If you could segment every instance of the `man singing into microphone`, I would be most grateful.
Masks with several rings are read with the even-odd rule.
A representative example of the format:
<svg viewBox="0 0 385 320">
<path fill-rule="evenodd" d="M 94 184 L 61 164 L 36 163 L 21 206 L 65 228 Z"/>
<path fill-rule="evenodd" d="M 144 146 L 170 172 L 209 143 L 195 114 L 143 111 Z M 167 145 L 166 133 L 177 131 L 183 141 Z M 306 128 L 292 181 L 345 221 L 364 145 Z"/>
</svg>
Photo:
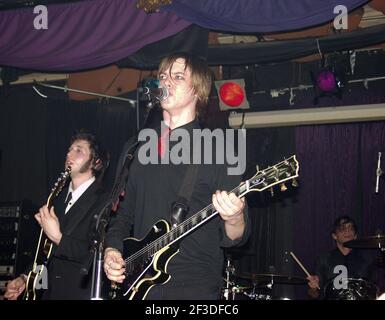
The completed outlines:
<svg viewBox="0 0 385 320">
<path fill-rule="evenodd" d="M 240 176 L 228 175 L 226 163 L 205 163 L 199 165 L 194 179 L 188 181 L 192 192 L 188 204 L 189 209 L 187 218 L 212 203 L 219 214 L 189 234 L 178 242 L 179 252 L 167 261 L 162 261 L 162 255 L 157 254 L 154 260 L 154 268 L 164 269 L 172 277 L 167 283 L 146 289 L 143 298 L 152 299 L 219 299 L 222 282 L 223 254 L 222 248 L 241 244 L 245 242 L 249 232 L 247 215 L 244 198 L 238 198 L 235 194 L 219 190 L 230 190 L 239 185 Z M 130 235 L 131 226 L 133 226 L 133 237 L 142 240 L 151 229 L 156 234 L 159 230 L 154 224 L 161 219 L 169 221 L 173 205 L 177 199 L 181 190 L 186 185 L 185 176 L 190 168 L 189 164 L 172 162 L 165 164 L 143 164 L 137 151 L 130 167 L 124 200 L 120 204 L 118 212 L 111 221 L 107 235 L 104 262 L 104 268 L 107 278 L 121 285 L 128 272 L 124 259 L 122 240 Z M 167 149 L 172 149 L 172 141 L 169 146 L 163 142 L 177 130 L 192 137 L 193 129 L 199 129 L 198 111 L 207 103 L 211 87 L 211 72 L 204 60 L 184 53 L 169 55 L 161 61 L 158 72 L 158 78 L 162 87 L 167 89 L 168 94 L 163 95 L 162 91 L 156 92 L 162 109 L 164 125 L 159 126 L 158 135 L 159 139 L 155 143 L 158 159 L 164 157 Z M 156 276 L 151 279 L 146 279 L 147 283 L 156 284 Z M 214 157 L 216 149 L 214 145 L 211 150 Z M 128 153 L 125 147 L 122 158 Z M 190 153 L 190 164 L 194 154 Z M 147 273 L 145 267 L 142 273 Z M 143 285 L 137 290 L 142 290 Z"/>
<path fill-rule="evenodd" d="M 161 101 L 167 99 L 169 94 L 167 88 L 163 87 L 151 88 L 145 87 L 143 90 L 143 94 L 148 96 L 150 99 L 153 98 L 158 99 L 156 100 Z"/>
</svg>

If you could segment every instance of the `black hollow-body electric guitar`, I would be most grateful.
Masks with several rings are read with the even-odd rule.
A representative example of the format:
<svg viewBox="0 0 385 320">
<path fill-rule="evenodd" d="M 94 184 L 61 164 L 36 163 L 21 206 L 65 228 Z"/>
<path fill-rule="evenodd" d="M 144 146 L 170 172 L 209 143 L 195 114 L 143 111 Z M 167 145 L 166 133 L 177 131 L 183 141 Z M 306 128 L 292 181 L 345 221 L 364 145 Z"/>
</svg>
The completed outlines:
<svg viewBox="0 0 385 320">
<path fill-rule="evenodd" d="M 47 271 L 46 267 L 49 259 L 52 252 L 52 243 L 46 236 L 42 228 L 41 229 L 38 242 L 33 264 L 32 269 L 29 273 L 26 282 L 26 286 L 23 298 L 25 300 L 36 300 L 40 298 L 43 292 L 44 288 L 44 281 L 47 276 Z M 69 166 L 59 177 L 54 185 L 48 198 L 46 204 L 48 208 L 51 208 L 53 201 L 61 191 L 71 173 L 71 169 Z"/>
<path fill-rule="evenodd" d="M 178 253 L 178 248 L 174 244 L 207 222 L 218 214 L 212 204 L 210 204 L 175 227 L 171 229 L 169 223 L 164 220 L 160 220 L 155 224 L 144 238 L 139 240 L 134 238 L 126 238 L 123 243 L 123 257 L 125 261 L 125 278 L 123 284 L 113 283 L 111 287 L 110 296 L 113 299 L 118 299 L 141 300 L 145 298 L 149 291 L 154 285 L 163 284 L 169 281 L 172 276 L 167 273 L 167 264 L 174 255 Z M 252 191 L 262 191 L 275 185 L 281 184 L 281 190 L 285 190 L 284 181 L 293 180 L 293 187 L 297 184 L 295 178 L 298 177 L 299 165 L 294 154 L 289 158 L 268 168 L 259 171 L 250 179 L 243 182 L 237 187 L 230 191 L 234 193 L 239 198 Z"/>
</svg>

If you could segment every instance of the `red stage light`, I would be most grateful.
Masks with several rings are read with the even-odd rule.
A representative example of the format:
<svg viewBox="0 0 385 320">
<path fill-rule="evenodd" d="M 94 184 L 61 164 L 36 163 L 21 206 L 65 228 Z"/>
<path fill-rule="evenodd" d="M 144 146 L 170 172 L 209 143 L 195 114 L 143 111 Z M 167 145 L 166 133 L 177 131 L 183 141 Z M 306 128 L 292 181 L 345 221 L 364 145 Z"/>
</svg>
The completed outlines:
<svg viewBox="0 0 385 320">
<path fill-rule="evenodd" d="M 233 79 L 229 80 L 214 81 L 218 94 L 220 110 L 248 109 L 250 108 L 245 90 L 245 84 L 244 79 Z"/>
<path fill-rule="evenodd" d="M 238 84 L 234 82 L 227 82 L 221 86 L 219 92 L 221 100 L 227 105 L 231 107 L 237 107 L 241 105 L 245 98 L 245 94 L 242 87 Z"/>
</svg>

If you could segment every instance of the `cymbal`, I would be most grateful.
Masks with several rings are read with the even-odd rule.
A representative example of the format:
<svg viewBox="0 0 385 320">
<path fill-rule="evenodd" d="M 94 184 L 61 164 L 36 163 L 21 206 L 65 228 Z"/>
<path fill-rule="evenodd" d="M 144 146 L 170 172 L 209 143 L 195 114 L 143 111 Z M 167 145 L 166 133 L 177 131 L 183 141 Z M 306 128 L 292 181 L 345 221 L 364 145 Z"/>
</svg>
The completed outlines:
<svg viewBox="0 0 385 320">
<path fill-rule="evenodd" d="M 385 235 L 375 235 L 377 236 L 372 236 L 364 238 L 361 238 L 349 241 L 344 243 L 344 246 L 350 248 L 363 248 L 361 249 L 368 248 L 381 248 L 385 247 Z"/>
<path fill-rule="evenodd" d="M 304 284 L 308 281 L 304 278 L 293 276 L 284 275 L 276 274 L 258 274 L 244 273 L 240 273 L 242 274 L 237 274 L 234 276 L 241 278 L 251 280 L 254 282 L 258 283 L 265 282 L 269 282 L 285 284 Z"/>
</svg>

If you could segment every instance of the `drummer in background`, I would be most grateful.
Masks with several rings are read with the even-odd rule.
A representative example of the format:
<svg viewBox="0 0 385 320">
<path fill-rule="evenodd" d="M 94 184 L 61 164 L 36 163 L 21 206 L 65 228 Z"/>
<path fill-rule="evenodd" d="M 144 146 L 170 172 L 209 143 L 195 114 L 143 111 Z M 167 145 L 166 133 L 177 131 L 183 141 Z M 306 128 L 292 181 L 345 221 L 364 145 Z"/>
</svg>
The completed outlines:
<svg viewBox="0 0 385 320">
<path fill-rule="evenodd" d="M 307 278 L 309 287 L 308 294 L 313 298 L 324 298 L 324 288 L 334 278 L 338 277 L 342 280 L 341 268 L 339 267 L 338 270 L 334 270 L 336 266 L 345 266 L 347 273 L 347 278 L 362 279 L 373 281 L 375 278 L 375 259 L 362 250 L 346 248 L 343 244 L 348 241 L 355 240 L 357 237 L 357 228 L 356 224 L 352 218 L 348 216 L 340 216 L 335 220 L 331 234 L 336 244 L 336 248 L 333 250 L 319 256 L 316 263 L 316 270 L 315 274 Z"/>
</svg>

